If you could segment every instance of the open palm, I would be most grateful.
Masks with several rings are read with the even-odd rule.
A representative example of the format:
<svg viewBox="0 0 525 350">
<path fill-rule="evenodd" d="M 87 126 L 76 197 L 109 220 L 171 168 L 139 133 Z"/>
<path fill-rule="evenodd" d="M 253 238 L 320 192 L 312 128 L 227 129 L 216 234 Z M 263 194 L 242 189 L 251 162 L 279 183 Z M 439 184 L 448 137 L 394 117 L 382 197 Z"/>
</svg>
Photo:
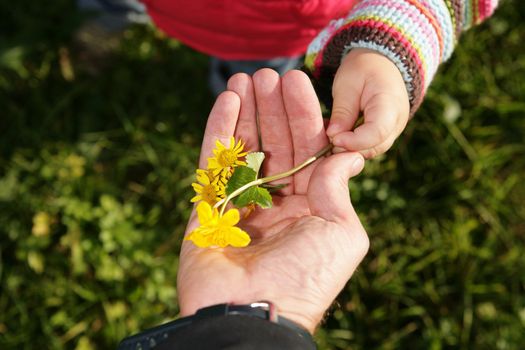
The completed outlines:
<svg viewBox="0 0 525 350">
<path fill-rule="evenodd" d="M 179 302 L 182 316 L 193 314 L 197 309 L 219 303 L 245 304 L 260 300 L 268 300 L 276 304 L 279 314 L 297 322 L 312 332 L 327 308 L 348 280 L 368 250 L 368 238 L 349 200 L 347 180 L 361 171 L 364 161 L 358 153 L 342 153 L 318 161 L 293 176 L 280 181 L 288 185 L 273 197 L 274 205 L 271 209 L 257 210 L 239 224 L 252 238 L 251 245 L 245 248 L 201 249 L 186 240 L 182 247 L 178 278 Z M 227 92 L 219 96 L 210 114 L 201 151 L 200 167 L 204 169 L 217 139 L 227 146 L 232 135 L 245 141 L 247 151 L 259 151 L 257 122 L 258 118 L 265 160 L 263 167 L 263 175 L 271 175 L 288 170 L 309 158 L 328 143 L 318 100 L 308 78 L 301 71 L 291 71 L 281 78 L 273 71 L 264 68 L 252 77 L 240 73 L 230 79 Z M 188 233 L 198 225 L 194 212 L 187 228 Z"/>
</svg>

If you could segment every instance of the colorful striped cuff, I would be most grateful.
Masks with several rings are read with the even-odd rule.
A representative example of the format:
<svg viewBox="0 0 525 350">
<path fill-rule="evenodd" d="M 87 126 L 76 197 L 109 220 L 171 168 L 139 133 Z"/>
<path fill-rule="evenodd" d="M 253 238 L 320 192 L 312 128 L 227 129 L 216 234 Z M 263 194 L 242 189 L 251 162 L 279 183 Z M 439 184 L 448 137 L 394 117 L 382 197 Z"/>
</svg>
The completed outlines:
<svg viewBox="0 0 525 350">
<path fill-rule="evenodd" d="M 490 16 L 497 5 L 498 0 L 361 0 L 345 18 L 336 20 L 323 30 L 309 46 L 304 64 L 325 87 L 331 81 L 343 57 L 353 48 L 365 48 L 377 51 L 390 59 L 399 69 L 404 79 L 410 101 L 411 113 L 415 112 L 421 103 L 424 95 L 440 63 L 449 58 L 462 31 Z"/>
</svg>

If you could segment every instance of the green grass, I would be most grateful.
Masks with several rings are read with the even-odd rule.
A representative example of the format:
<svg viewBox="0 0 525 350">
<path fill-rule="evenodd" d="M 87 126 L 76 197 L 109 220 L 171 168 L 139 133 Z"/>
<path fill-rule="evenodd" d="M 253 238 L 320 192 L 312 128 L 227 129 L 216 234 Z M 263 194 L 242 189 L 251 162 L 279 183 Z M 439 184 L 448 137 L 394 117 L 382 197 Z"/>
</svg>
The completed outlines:
<svg viewBox="0 0 525 350">
<path fill-rule="evenodd" d="M 61 0 L 39 7 L 27 2 L 0 3 L 0 12 L 6 15 L 0 24 L 0 324 L 0 349 L 34 349 L 36 344 L 48 349 L 111 349 L 126 335 L 177 317 L 175 278 L 181 235 L 190 210 L 191 183 L 207 114 L 213 102 L 206 85 L 207 58 L 146 27 L 131 27 L 104 66 L 93 74 L 93 61 L 83 60 L 72 39 L 82 20 L 71 1 Z M 452 59 L 442 67 L 430 89 L 425 102 L 392 150 L 383 158 L 368 162 L 364 173 L 351 183 L 351 197 L 370 235 L 371 251 L 339 298 L 316 337 L 321 349 L 520 349 L 525 343 L 525 184 L 525 50 L 525 7 L 517 0 L 504 2 L 494 18 L 464 35 Z"/>
</svg>

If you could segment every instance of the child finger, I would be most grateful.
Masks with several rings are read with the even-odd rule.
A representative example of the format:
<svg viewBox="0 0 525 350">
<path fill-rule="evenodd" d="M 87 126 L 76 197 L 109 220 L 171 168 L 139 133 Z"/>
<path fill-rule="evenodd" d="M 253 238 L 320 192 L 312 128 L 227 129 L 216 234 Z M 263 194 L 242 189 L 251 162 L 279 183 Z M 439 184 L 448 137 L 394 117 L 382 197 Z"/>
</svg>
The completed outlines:
<svg viewBox="0 0 525 350">
<path fill-rule="evenodd" d="M 398 114 L 390 104 L 376 104 L 364 110 L 364 123 L 352 131 L 348 131 L 337 134 L 332 139 L 334 146 L 356 151 L 372 148 L 384 142 L 393 134 L 397 136 L 399 132 L 398 121 Z"/>
<path fill-rule="evenodd" d="M 390 149 L 397 138 L 397 135 L 394 134 L 385 141 L 379 145 L 376 146 L 368 149 L 359 151 L 359 153 L 361 153 L 365 159 L 371 159 L 376 157 L 377 156 L 385 153 Z"/>
</svg>

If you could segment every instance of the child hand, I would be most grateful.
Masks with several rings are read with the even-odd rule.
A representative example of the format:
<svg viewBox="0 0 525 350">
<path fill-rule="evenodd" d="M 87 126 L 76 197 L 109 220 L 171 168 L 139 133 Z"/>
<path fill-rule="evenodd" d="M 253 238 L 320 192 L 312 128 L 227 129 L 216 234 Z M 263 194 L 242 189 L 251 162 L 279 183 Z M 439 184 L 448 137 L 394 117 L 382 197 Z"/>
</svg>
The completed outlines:
<svg viewBox="0 0 525 350">
<path fill-rule="evenodd" d="M 404 129 L 409 118 L 410 109 L 408 95 L 401 73 L 394 63 L 384 56 L 374 51 L 365 49 L 353 49 L 343 60 L 335 76 L 332 89 L 333 99 L 332 113 L 327 133 L 335 147 L 334 152 L 346 150 L 359 152 L 366 158 L 371 158 L 386 152 Z M 364 123 L 353 130 L 361 111 L 364 115 Z"/>
</svg>

